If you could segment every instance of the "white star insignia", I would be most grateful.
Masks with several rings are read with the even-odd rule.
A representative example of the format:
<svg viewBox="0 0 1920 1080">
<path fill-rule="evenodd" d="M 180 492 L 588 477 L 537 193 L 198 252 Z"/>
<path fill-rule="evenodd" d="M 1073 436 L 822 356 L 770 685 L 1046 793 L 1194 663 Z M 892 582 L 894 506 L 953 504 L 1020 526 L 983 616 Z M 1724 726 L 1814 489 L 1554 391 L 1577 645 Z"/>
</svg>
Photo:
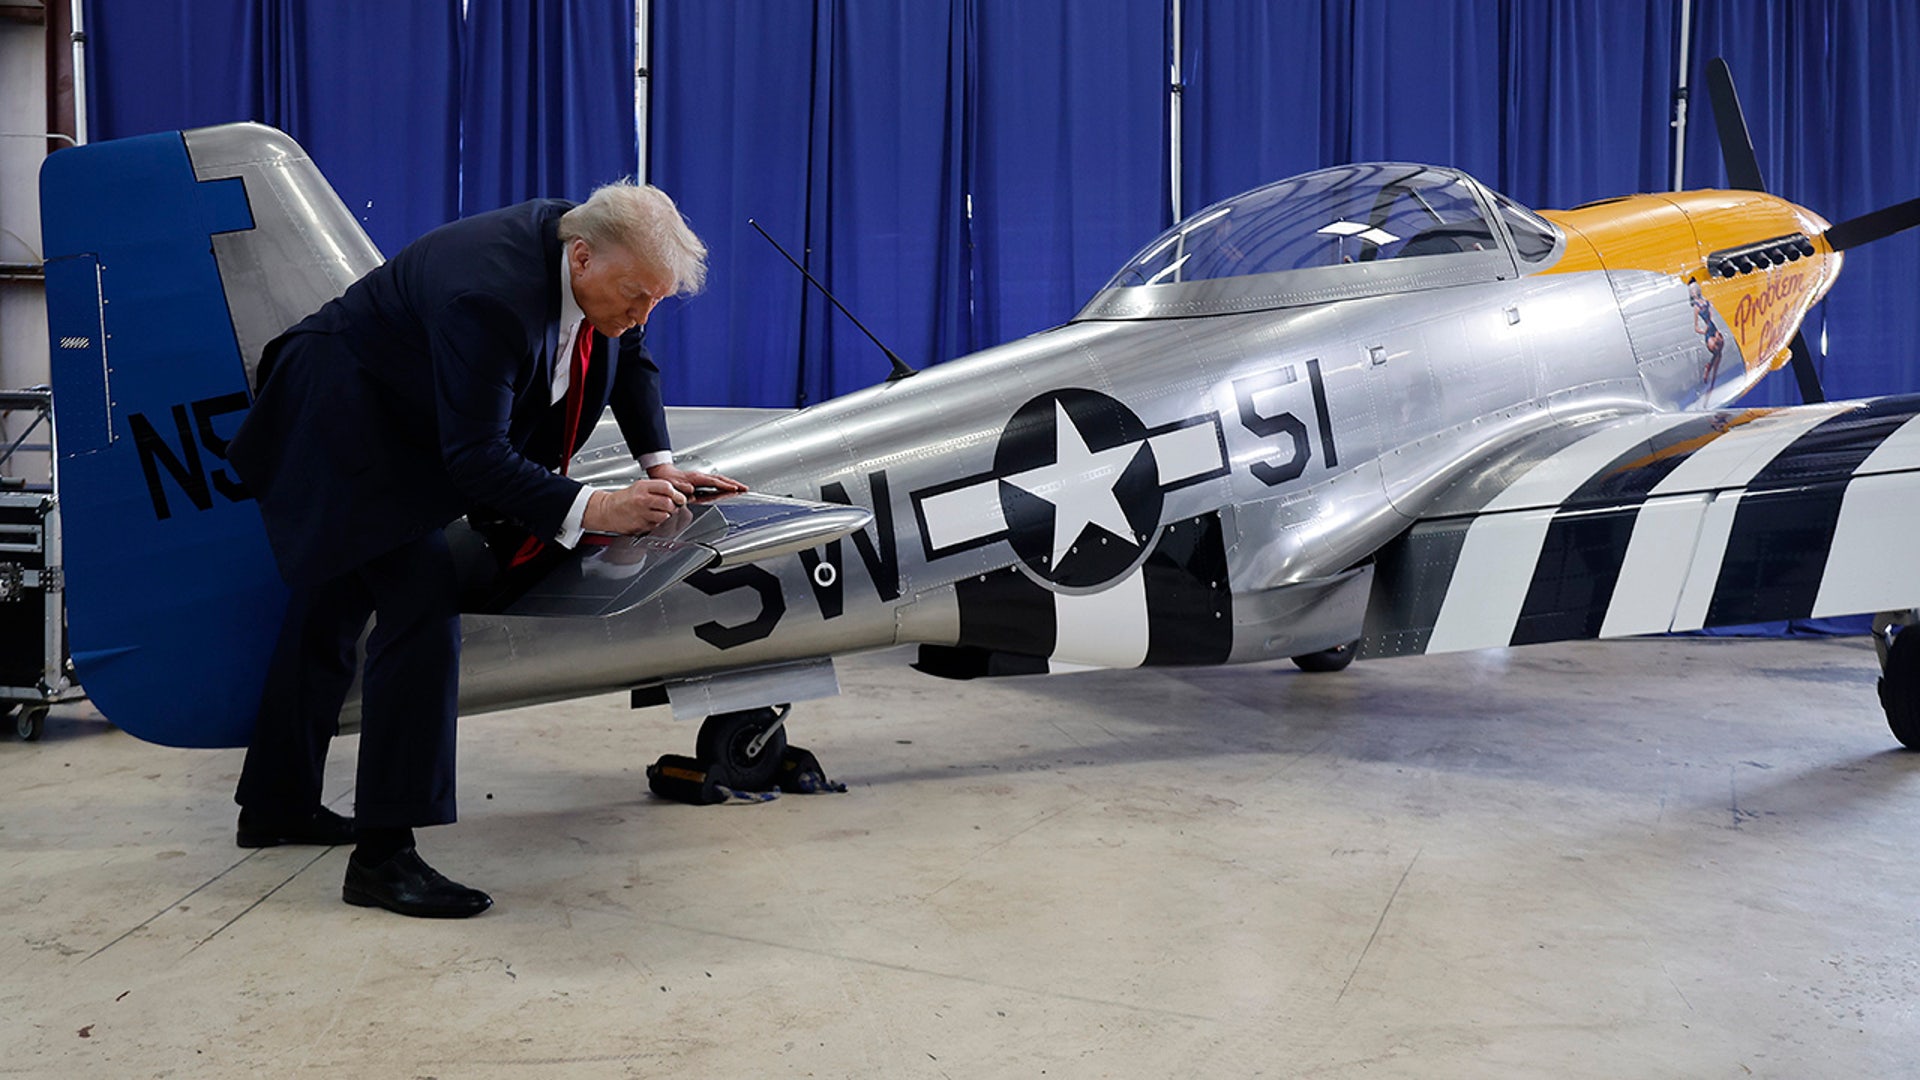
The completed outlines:
<svg viewBox="0 0 1920 1080">
<path fill-rule="evenodd" d="M 1127 443 L 1096 452 L 1091 450 L 1064 407 L 1056 399 L 1056 461 L 1052 464 L 1004 478 L 1006 482 L 1052 504 L 1055 508 L 1053 553 L 1050 565 L 1057 566 L 1088 525 L 1095 525 L 1132 544 L 1134 531 L 1113 490 L 1120 476 L 1140 451 L 1142 442 Z"/>
</svg>

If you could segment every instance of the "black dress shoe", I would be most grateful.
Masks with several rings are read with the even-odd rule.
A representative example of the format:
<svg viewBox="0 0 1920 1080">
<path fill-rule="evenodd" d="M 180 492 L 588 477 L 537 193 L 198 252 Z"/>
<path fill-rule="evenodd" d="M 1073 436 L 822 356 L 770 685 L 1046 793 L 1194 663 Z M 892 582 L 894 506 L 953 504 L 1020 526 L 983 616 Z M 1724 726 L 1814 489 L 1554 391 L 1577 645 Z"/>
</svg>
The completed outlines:
<svg viewBox="0 0 1920 1080">
<path fill-rule="evenodd" d="M 349 859 L 343 887 L 343 900 L 352 905 L 383 908 L 403 915 L 433 918 L 463 918 L 479 914 L 491 906 L 492 900 L 486 893 L 451 881 L 425 863 L 414 848 L 408 847 L 377 864 L 368 866 L 357 850 Z"/>
<path fill-rule="evenodd" d="M 310 815 L 298 818 L 272 817 L 252 813 L 244 808 L 240 811 L 235 843 L 241 848 L 259 848 L 291 844 L 332 846 L 355 843 L 354 821 L 320 806 Z"/>
</svg>

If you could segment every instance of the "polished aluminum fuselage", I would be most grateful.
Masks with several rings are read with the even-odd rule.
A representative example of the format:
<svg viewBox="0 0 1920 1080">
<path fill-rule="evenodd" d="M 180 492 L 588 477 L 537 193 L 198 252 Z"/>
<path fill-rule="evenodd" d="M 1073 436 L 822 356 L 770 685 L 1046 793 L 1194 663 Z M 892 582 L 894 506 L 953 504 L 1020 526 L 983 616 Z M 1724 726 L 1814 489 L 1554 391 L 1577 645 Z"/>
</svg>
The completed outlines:
<svg viewBox="0 0 1920 1080">
<path fill-rule="evenodd" d="M 1524 437 L 1602 415 L 1698 407 L 1699 372 L 1706 359 L 1684 285 L 1662 274 L 1594 272 L 1488 281 L 1241 313 L 1183 318 L 1085 319 L 688 447 L 681 455 L 772 493 L 821 500 L 834 485 L 878 518 L 866 537 L 882 564 L 881 583 L 852 544 L 835 561 L 841 604 L 822 603 L 820 558 L 787 557 L 762 565 L 769 578 L 717 589 L 682 584 L 647 606 L 611 619 L 586 621 L 468 617 L 462 680 L 463 708 L 482 710 L 915 642 L 946 645 L 958 637 L 955 583 L 1021 564 L 1006 539 L 930 557 L 914 494 L 990 471 L 1010 418 L 1022 404 L 1055 391 L 1088 388 L 1126 404 L 1148 428 L 1201 418 L 1219 423 L 1225 473 L 1166 493 L 1159 526 L 1219 514 L 1233 600 L 1231 662 L 1262 660 L 1326 648 L 1358 638 L 1370 575 L 1349 572 L 1484 462 Z M 605 483 L 638 474 L 607 424 L 582 456 L 586 476 Z M 1256 464 L 1296 461 L 1297 447 L 1257 420 L 1283 414 L 1300 418 L 1309 435 L 1304 469 L 1278 484 L 1257 475 Z M 1059 654 L 1098 664 L 1106 656 L 1099 629 L 1060 644 Z M 1318 361 L 1326 424 L 1319 423 L 1307 362 Z M 699 627 L 751 627 L 722 648 Z"/>
<path fill-rule="evenodd" d="M 962 639 L 959 583 L 1020 574 L 1055 602 L 1052 658 L 1070 666 L 1152 663 L 1117 603 L 1160 538 L 1195 521 L 1216 522 L 1225 579 L 1195 582 L 1231 598 L 1214 615 L 1230 621 L 1229 663 L 1297 655 L 1358 639 L 1372 581 L 1368 559 L 1412 522 L 1469 484 L 1499 483 L 1500 455 L 1524 439 L 1543 445 L 1599 416 L 1718 407 L 1745 386 L 1702 384 L 1709 358 L 1686 286 L 1671 274 L 1621 270 L 1547 274 L 1552 259 L 1524 267 L 1504 249 L 1101 293 L 1073 323 L 799 411 L 700 410 L 673 414 L 683 460 L 729 474 L 764 492 L 871 508 L 875 523 L 846 542 L 692 577 L 641 607 L 607 618 L 466 617 L 461 680 L 462 709 L 489 710 L 652 684 L 686 685 L 764 669 L 811 670 L 806 662 L 903 643 L 950 644 Z M 241 357 L 256 358 L 267 340 L 375 265 L 379 256 L 297 144 L 260 125 L 233 125 L 185 133 L 199 180 L 241 179 L 255 211 L 256 227 L 213 239 Z M 1051 582 L 1044 559 L 1015 550 L 1009 485 L 1036 487 L 1065 502 L 1123 486 L 1113 470 L 1033 480 L 1054 466 L 1050 452 L 1015 469 L 1024 406 L 1070 398 L 1107 412 L 1154 449 L 1153 496 L 1125 506 L 1141 560 L 1099 581 Z M 603 420 L 572 475 L 608 485 L 640 475 L 610 420 Z M 687 431 L 718 424 L 728 433 L 689 440 Z M 1733 344 L 1725 369 L 1746 366 Z"/>
</svg>

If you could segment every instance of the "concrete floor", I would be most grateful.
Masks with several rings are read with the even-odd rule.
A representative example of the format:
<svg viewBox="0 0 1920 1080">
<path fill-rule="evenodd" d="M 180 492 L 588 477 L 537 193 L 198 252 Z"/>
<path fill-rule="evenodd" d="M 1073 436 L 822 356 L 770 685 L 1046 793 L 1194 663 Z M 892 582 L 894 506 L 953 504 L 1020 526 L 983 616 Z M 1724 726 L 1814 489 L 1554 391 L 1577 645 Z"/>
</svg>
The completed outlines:
<svg viewBox="0 0 1920 1080">
<path fill-rule="evenodd" d="M 425 834 L 423 849 L 440 868 L 494 893 L 496 910 L 470 922 L 417 922 L 339 902 L 346 849 L 239 851 L 230 843 L 239 752 L 173 751 L 139 744 L 78 709 L 57 711 L 41 744 L 0 743 L 0 1073 L 34 1075 L 1078 1077 L 1908 1077 L 1919 1060 L 1920 757 L 1897 750 L 1876 708 L 1871 645 L 1852 641 L 1634 641 L 1363 663 L 1337 676 L 1303 676 L 1285 665 L 948 684 L 907 670 L 904 650 L 843 663 L 843 697 L 796 709 L 796 734 L 853 793 L 699 809 L 652 799 L 643 765 L 691 745 L 692 729 L 613 697 L 471 719 L 462 734 L 463 822 Z M 330 792 L 347 809 L 354 739 L 338 745 Z"/>
</svg>

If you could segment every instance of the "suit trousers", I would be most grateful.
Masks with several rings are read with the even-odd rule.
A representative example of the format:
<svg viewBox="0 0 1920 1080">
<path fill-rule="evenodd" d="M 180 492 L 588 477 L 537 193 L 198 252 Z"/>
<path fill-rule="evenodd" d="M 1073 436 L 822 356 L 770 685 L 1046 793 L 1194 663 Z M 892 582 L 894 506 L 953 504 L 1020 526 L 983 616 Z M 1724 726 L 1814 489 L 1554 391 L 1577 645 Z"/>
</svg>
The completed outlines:
<svg viewBox="0 0 1920 1080">
<path fill-rule="evenodd" d="M 256 725 L 235 797 L 240 806 L 268 817 L 303 816 L 321 803 L 325 757 L 355 671 L 358 640 L 371 615 L 375 624 L 367 640 L 355 806 L 356 823 L 376 827 L 427 826 L 455 821 L 455 745 L 460 634 L 458 580 L 444 531 L 434 530 L 327 582 L 294 588 L 269 667 Z"/>
</svg>

